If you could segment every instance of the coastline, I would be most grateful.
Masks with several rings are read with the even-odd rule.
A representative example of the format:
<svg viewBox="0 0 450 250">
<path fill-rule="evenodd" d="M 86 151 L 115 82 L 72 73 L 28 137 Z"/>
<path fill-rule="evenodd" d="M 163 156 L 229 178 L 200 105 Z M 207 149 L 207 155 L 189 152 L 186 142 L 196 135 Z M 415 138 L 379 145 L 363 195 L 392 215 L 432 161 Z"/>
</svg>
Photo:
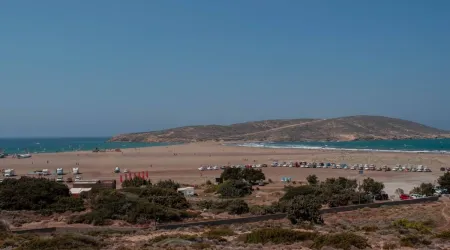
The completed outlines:
<svg viewBox="0 0 450 250">
<path fill-rule="evenodd" d="M 369 171 L 361 175 L 356 171 L 350 170 L 294 168 L 284 167 L 273 168 L 269 167 L 263 169 L 267 179 L 272 179 L 275 183 L 270 187 L 281 188 L 285 185 L 280 180 L 283 176 L 288 176 L 299 183 L 304 182 L 306 177 L 311 174 L 315 174 L 321 179 L 333 177 L 365 178 L 369 177 L 385 182 L 387 191 L 394 190 L 399 187 L 409 190 L 423 182 L 433 183 L 442 173 L 440 167 L 450 167 L 450 154 L 417 154 L 413 158 L 411 153 L 387 152 L 370 152 L 335 150 L 289 149 L 259 148 L 232 146 L 225 146 L 218 142 L 198 142 L 177 145 L 123 149 L 119 152 L 102 152 L 94 153 L 90 151 L 66 152 L 37 154 L 25 159 L 14 159 L 10 157 L 0 159 L 1 169 L 15 169 L 19 176 L 28 175 L 32 171 L 46 169 L 54 171 L 58 168 L 63 168 L 66 174 L 63 178 L 74 177 L 71 173 L 72 168 L 79 168 L 83 179 L 116 179 L 120 188 L 119 175 L 114 173 L 114 168 L 118 167 L 122 170 L 127 169 L 131 172 L 137 172 L 148 171 L 151 182 L 167 179 L 190 185 L 199 185 L 209 180 L 213 182 L 220 175 L 221 171 L 199 171 L 198 167 L 207 165 L 214 166 L 256 164 L 269 164 L 273 161 L 287 161 L 328 162 L 345 163 L 349 165 L 358 164 L 374 164 L 378 166 L 388 165 L 392 167 L 398 164 L 424 165 L 431 169 L 432 173 L 421 173 Z"/>
</svg>

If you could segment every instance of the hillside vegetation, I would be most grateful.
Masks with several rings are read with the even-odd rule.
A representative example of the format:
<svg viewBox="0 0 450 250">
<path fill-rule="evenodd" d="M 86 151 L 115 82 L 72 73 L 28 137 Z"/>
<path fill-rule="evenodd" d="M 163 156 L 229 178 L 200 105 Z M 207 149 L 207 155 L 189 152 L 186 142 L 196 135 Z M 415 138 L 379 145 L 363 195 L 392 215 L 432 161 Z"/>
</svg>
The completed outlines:
<svg viewBox="0 0 450 250">
<path fill-rule="evenodd" d="M 214 140 L 219 141 L 341 141 L 364 140 L 393 139 L 421 139 L 443 137 L 450 138 L 450 132 L 441 130 L 410 121 L 393 118 L 378 116 L 351 116 L 331 119 L 303 119 L 281 120 L 271 120 L 259 121 L 227 125 L 188 126 L 158 131 L 124 134 L 113 137 L 109 141 L 142 142 L 187 142 L 210 141 Z"/>
</svg>

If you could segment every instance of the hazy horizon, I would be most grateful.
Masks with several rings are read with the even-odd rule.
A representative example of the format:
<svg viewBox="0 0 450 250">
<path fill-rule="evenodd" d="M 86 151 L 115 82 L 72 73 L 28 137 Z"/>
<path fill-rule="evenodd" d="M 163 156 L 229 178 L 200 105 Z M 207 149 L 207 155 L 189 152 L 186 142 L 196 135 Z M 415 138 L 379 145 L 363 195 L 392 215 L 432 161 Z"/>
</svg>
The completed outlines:
<svg viewBox="0 0 450 250">
<path fill-rule="evenodd" d="M 1 61 L 0 66 L 0 138 L 35 137 L 107 137 L 123 133 L 149 131 L 190 125 L 225 124 L 271 119 L 324 118 L 358 115 L 379 115 L 409 120 L 437 128 L 450 130 L 450 117 L 447 109 L 450 73 L 450 32 L 450 2 L 442 0 L 431 1 L 409 0 L 367 2 L 354 0 L 330 1 L 255 0 L 243 1 L 205 1 L 184 2 L 175 0 L 157 1 L 136 0 L 132 2 L 106 0 L 70 2 L 53 0 L 36 1 L 26 0 L 22 1 L 6 0 L 0 2 Z"/>
</svg>

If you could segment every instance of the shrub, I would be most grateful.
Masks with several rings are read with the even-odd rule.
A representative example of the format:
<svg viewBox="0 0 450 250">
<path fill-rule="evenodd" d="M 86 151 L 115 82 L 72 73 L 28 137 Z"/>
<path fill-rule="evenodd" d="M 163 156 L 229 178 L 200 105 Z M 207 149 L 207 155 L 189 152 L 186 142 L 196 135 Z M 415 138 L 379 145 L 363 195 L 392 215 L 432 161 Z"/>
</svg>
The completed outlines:
<svg viewBox="0 0 450 250">
<path fill-rule="evenodd" d="M 286 192 L 282 198 L 280 199 L 283 200 L 290 200 L 297 196 L 308 195 L 316 195 L 321 192 L 320 191 L 319 189 L 313 186 L 309 185 L 302 185 L 304 186 L 292 187 L 286 187 Z"/>
<path fill-rule="evenodd" d="M 139 197 L 149 200 L 150 202 L 176 209 L 185 209 L 189 207 L 189 204 L 185 197 L 181 194 L 172 189 L 162 188 L 158 185 L 149 187 L 141 189 L 139 193 Z M 128 190 L 123 190 L 126 191 Z"/>
<path fill-rule="evenodd" d="M 157 183 L 154 185 L 157 187 L 165 189 L 171 189 L 175 191 L 182 186 L 178 183 L 173 181 L 174 180 L 168 179 L 170 180 L 161 180 Z"/>
<path fill-rule="evenodd" d="M 273 183 L 273 182 L 269 177 L 268 181 L 269 183 Z"/>
<path fill-rule="evenodd" d="M 434 236 L 437 238 L 438 238 L 446 240 L 450 240 L 450 230 L 446 230 L 448 231 L 444 231 L 439 233 Z"/>
<path fill-rule="evenodd" d="M 236 180 L 229 180 L 219 185 L 217 192 L 221 197 L 228 198 L 242 197 L 248 195 L 252 193 L 251 186 L 246 183 L 242 181 Z"/>
<path fill-rule="evenodd" d="M 206 185 L 212 185 L 212 182 L 209 180 L 207 180 L 206 183 Z"/>
<path fill-rule="evenodd" d="M 318 184 L 319 181 L 317 176 L 313 174 L 314 175 L 310 175 L 306 177 L 306 179 L 309 185 L 314 185 Z"/>
<path fill-rule="evenodd" d="M 150 181 L 145 179 L 141 177 L 135 176 L 137 177 L 130 178 L 132 179 L 127 179 L 122 182 L 122 188 L 133 187 L 139 187 L 144 186 L 151 185 L 151 183 Z"/>
<path fill-rule="evenodd" d="M 244 238 L 245 243 L 252 244 L 265 244 L 270 242 L 276 244 L 291 244 L 299 241 L 312 240 L 318 235 L 314 232 L 307 232 L 295 231 L 290 229 L 274 228 L 265 228 L 263 229 L 259 229 L 255 230 L 250 233 L 245 235 Z"/>
<path fill-rule="evenodd" d="M 234 231 L 228 227 L 220 227 L 216 228 L 213 228 L 203 234 L 204 236 L 209 237 L 214 237 L 231 236 L 235 235 Z"/>
<path fill-rule="evenodd" d="M 393 226 L 400 228 L 410 229 L 414 229 L 421 233 L 422 233 L 426 234 L 431 233 L 431 229 L 422 222 L 410 221 L 406 219 L 398 219 L 393 222 Z"/>
<path fill-rule="evenodd" d="M 410 247 L 415 247 L 419 245 L 430 245 L 431 243 L 429 240 L 425 239 L 418 235 L 406 235 L 408 236 L 401 237 L 400 242 L 401 246 Z"/>
<path fill-rule="evenodd" d="M 232 201 L 231 201 L 227 208 L 228 213 L 230 214 L 234 214 L 238 215 L 247 213 L 249 212 L 249 208 L 247 203 L 245 201 L 241 200 L 234 200 Z"/>
<path fill-rule="evenodd" d="M 50 205 L 50 210 L 51 210 L 57 213 L 62 213 L 66 211 L 78 212 L 83 211 L 85 210 L 84 203 L 83 199 L 72 197 L 60 197 L 56 202 Z"/>
<path fill-rule="evenodd" d="M 318 200 L 313 196 L 297 196 L 291 200 L 287 208 L 288 218 L 292 224 L 297 224 L 303 222 L 308 222 L 318 224 L 323 224 L 323 219 L 320 213 L 320 210 L 322 206 L 319 200 Z"/>
<path fill-rule="evenodd" d="M 374 225 L 366 225 L 360 228 L 362 229 L 362 230 L 366 232 L 374 232 L 378 230 L 379 230 L 378 226 Z"/>
<path fill-rule="evenodd" d="M 160 235 L 150 240 L 149 240 L 147 244 L 151 245 L 157 243 L 158 243 L 167 239 L 180 239 L 190 241 L 194 241 L 198 238 L 194 235 L 186 234 L 175 234 L 173 235 Z"/>
<path fill-rule="evenodd" d="M 384 243 L 382 248 L 385 250 L 393 250 L 398 249 L 398 244 L 394 242 L 388 242 Z"/>
<path fill-rule="evenodd" d="M 315 238 L 313 246 L 315 248 L 320 249 L 325 246 L 328 246 L 340 249 L 349 250 L 353 246 L 358 248 L 363 249 L 367 247 L 370 247 L 368 243 L 366 238 L 355 234 L 345 232 L 347 233 L 342 233 L 322 235 Z"/>
<path fill-rule="evenodd" d="M 38 249 L 55 250 L 65 249 L 78 250 L 93 249 L 93 250 L 102 248 L 103 244 L 98 241 L 94 238 L 89 236 L 79 235 L 59 235 L 54 237 L 48 238 L 35 238 L 22 244 L 20 247 L 16 248 L 18 250 Z"/>
<path fill-rule="evenodd" d="M 69 197 L 70 195 L 68 187 L 64 184 L 42 178 L 36 178 L 22 177 L 19 179 L 8 178 L 0 183 L 0 210 L 40 210 L 49 209 L 51 205 L 57 202 L 61 197 Z"/>
<path fill-rule="evenodd" d="M 205 187 L 204 192 L 205 193 L 213 193 L 217 192 L 218 188 L 218 185 L 209 185 Z"/>
</svg>

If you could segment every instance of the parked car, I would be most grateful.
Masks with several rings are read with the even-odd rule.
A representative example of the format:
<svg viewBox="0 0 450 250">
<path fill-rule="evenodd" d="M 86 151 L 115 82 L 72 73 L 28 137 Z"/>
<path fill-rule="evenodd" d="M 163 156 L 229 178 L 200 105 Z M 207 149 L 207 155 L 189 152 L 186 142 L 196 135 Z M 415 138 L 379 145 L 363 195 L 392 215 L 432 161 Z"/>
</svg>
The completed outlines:
<svg viewBox="0 0 450 250">
<path fill-rule="evenodd" d="M 401 200 L 407 200 L 414 199 L 410 196 L 405 194 L 401 194 L 400 197 Z"/>
</svg>

